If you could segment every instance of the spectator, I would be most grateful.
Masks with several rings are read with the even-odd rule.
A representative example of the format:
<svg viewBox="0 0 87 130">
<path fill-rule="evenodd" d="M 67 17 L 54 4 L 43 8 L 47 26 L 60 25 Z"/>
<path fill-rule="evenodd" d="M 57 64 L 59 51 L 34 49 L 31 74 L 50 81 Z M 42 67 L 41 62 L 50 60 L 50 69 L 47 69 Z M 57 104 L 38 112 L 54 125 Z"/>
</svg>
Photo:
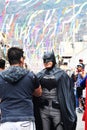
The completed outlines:
<svg viewBox="0 0 87 130">
<path fill-rule="evenodd" d="M 83 70 L 85 69 L 85 64 L 83 63 L 83 59 L 79 59 L 79 64 L 82 64 Z"/>
<path fill-rule="evenodd" d="M 5 60 L 4 59 L 0 59 L 0 71 L 4 70 L 5 68 Z"/>
<path fill-rule="evenodd" d="M 4 59 L 0 59 L 0 72 L 2 72 L 5 68 L 5 60 Z M 0 111 L 0 122 L 1 120 L 1 109 Z M 1 103 L 1 98 L 0 101 Z"/>
<path fill-rule="evenodd" d="M 77 65 L 77 74 L 76 87 L 76 96 L 78 103 L 78 112 L 81 113 L 83 112 L 82 99 L 82 95 L 83 91 L 81 87 L 80 86 L 80 82 L 82 81 L 86 74 L 84 70 L 83 69 L 83 65 L 81 63 Z"/>
<path fill-rule="evenodd" d="M 71 79 L 64 71 L 57 67 L 54 52 L 46 52 L 48 53 L 44 53 L 43 59 L 43 63 L 45 68 L 37 74 L 37 76 L 40 82 L 42 89 L 42 96 L 40 98 L 40 103 L 39 101 L 40 109 L 40 113 L 42 122 L 43 130 L 50 130 L 51 128 L 52 123 L 53 123 L 54 129 L 59 130 L 75 130 L 76 128 L 76 121 L 77 119 L 75 109 L 75 99 L 74 95 L 73 86 Z M 40 121 L 37 122 L 37 123 L 38 124 Z"/>
<path fill-rule="evenodd" d="M 41 86 L 40 88 L 39 83 L 37 79 L 37 78 L 34 73 L 27 70 L 23 68 L 24 62 L 23 50 L 19 48 L 15 47 L 11 47 L 8 51 L 7 55 L 9 63 L 10 63 L 10 67 L 6 70 L 1 73 L 0 78 L 0 89 L 1 107 L 1 121 L 0 130 L 13 130 L 11 129 L 18 130 L 23 130 L 27 129 L 31 130 L 35 130 L 34 116 L 33 107 L 32 97 L 33 95 L 37 96 L 41 96 Z"/>
<path fill-rule="evenodd" d="M 87 74 L 80 83 L 80 84 L 82 88 L 82 89 L 86 89 L 86 93 L 85 104 L 85 108 L 83 116 L 83 121 L 85 121 L 85 130 L 87 130 Z"/>
</svg>

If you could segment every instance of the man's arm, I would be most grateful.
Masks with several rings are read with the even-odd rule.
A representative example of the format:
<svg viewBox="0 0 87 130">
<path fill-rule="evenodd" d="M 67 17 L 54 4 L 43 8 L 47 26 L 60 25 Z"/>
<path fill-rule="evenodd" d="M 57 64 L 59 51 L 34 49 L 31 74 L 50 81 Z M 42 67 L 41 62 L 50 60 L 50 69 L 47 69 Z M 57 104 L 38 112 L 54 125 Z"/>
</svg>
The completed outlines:
<svg viewBox="0 0 87 130">
<path fill-rule="evenodd" d="M 34 89 L 33 96 L 34 96 L 38 97 L 42 95 L 42 89 L 40 85 L 39 81 L 36 75 L 32 72 L 28 74 L 30 75 L 29 76 L 32 80 L 33 86 L 34 84 Z"/>
</svg>

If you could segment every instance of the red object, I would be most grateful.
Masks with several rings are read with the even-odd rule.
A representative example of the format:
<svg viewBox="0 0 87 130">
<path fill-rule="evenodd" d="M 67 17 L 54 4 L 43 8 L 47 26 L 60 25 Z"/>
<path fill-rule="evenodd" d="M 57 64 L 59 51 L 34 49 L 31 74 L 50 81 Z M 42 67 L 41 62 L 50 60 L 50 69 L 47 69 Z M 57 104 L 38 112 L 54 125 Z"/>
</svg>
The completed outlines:
<svg viewBox="0 0 87 130">
<path fill-rule="evenodd" d="M 86 95 L 85 104 L 86 102 L 85 106 L 85 110 L 83 115 L 83 119 L 81 120 L 85 121 L 85 130 L 87 130 L 87 78 L 86 81 Z"/>
</svg>

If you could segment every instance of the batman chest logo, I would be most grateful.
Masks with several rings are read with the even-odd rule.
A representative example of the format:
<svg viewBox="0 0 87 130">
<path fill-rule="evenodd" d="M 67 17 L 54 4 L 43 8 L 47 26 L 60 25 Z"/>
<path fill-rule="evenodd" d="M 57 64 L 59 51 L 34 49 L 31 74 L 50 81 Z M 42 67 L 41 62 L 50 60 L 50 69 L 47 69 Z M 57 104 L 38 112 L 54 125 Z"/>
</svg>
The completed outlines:
<svg viewBox="0 0 87 130">
<path fill-rule="evenodd" d="M 43 88 L 47 88 L 49 91 L 55 88 L 56 88 L 57 84 L 56 86 L 57 82 L 56 84 L 56 80 L 55 76 L 51 75 L 53 76 L 47 75 L 43 77 L 42 82 L 43 82 L 42 85 Z"/>
</svg>

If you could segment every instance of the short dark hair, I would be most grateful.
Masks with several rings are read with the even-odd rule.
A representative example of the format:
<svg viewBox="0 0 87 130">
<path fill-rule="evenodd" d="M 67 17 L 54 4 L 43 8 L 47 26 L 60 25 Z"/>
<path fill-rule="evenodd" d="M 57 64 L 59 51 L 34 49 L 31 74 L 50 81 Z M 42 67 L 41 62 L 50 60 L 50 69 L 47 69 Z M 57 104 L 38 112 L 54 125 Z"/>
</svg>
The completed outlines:
<svg viewBox="0 0 87 130">
<path fill-rule="evenodd" d="M 83 59 L 79 59 L 79 62 L 83 62 Z"/>
<path fill-rule="evenodd" d="M 5 60 L 4 59 L 0 59 L 0 68 L 3 69 L 5 68 Z"/>
<path fill-rule="evenodd" d="M 12 65 L 20 63 L 20 58 L 23 57 L 23 52 L 24 54 L 23 49 L 16 47 L 12 47 L 8 49 L 7 57 L 10 64 L 11 65 Z"/>
</svg>

